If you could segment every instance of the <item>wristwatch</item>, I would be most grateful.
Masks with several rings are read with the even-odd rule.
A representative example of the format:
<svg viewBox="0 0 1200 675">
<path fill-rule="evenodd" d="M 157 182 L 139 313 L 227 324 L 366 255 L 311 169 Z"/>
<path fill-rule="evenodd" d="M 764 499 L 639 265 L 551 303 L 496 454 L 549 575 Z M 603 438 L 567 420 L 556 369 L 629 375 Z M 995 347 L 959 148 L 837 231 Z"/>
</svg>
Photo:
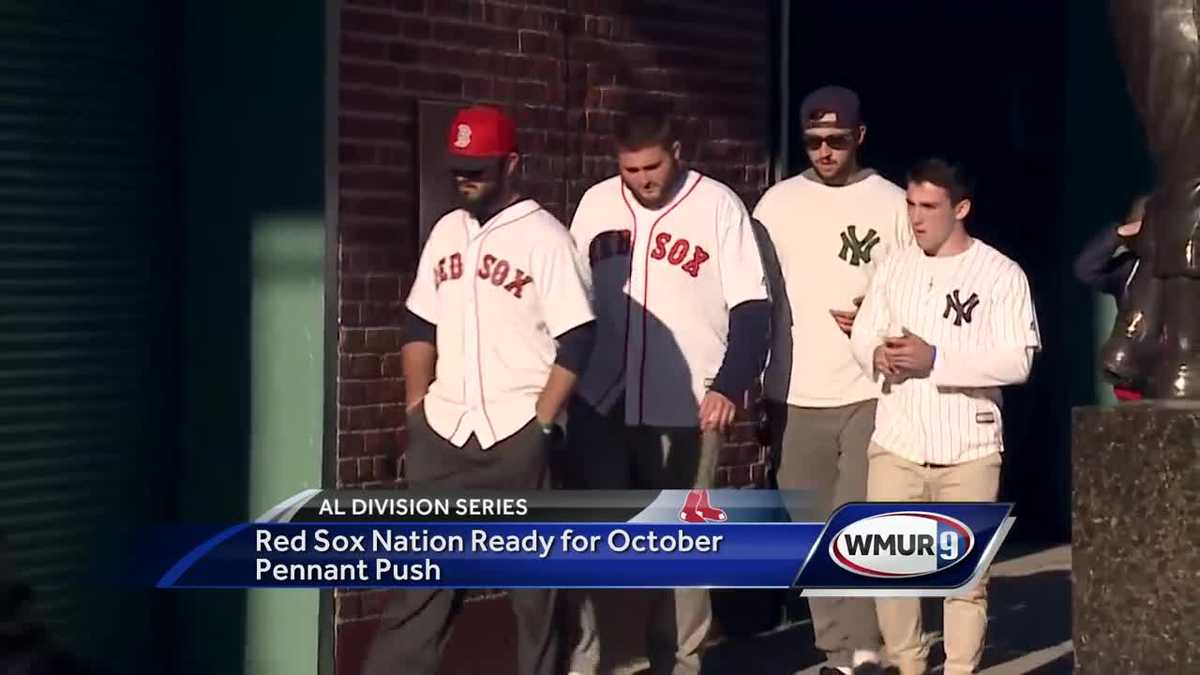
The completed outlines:
<svg viewBox="0 0 1200 675">
<path fill-rule="evenodd" d="M 556 422 L 542 423 L 539 419 L 538 423 L 544 440 L 553 446 L 557 446 L 563 436 L 563 430 Z"/>
</svg>

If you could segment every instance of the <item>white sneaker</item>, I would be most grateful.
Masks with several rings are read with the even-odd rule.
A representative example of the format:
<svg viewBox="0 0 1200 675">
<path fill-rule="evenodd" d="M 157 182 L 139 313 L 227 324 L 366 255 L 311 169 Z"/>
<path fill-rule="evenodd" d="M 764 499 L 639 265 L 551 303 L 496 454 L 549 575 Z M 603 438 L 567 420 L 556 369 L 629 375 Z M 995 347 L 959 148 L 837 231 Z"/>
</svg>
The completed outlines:
<svg viewBox="0 0 1200 675">
<path fill-rule="evenodd" d="M 881 660 L 879 653 L 869 650 L 854 650 L 852 657 L 852 665 L 856 668 L 861 665 L 868 664 L 879 664 Z"/>
</svg>

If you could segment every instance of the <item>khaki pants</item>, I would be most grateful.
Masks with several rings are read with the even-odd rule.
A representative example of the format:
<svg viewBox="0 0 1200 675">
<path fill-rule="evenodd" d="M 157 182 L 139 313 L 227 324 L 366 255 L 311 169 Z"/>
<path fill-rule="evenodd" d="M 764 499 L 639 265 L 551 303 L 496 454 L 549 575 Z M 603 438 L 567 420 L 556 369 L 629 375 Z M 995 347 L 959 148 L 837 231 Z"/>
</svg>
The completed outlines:
<svg viewBox="0 0 1200 675">
<path fill-rule="evenodd" d="M 674 489 L 714 487 L 717 459 L 723 439 L 715 432 L 703 433 L 697 428 L 627 427 L 623 421 L 624 406 L 619 402 L 608 416 L 603 416 L 581 399 L 572 398 L 568 412 L 564 486 L 568 489 Z M 646 645 L 651 671 L 654 675 L 699 673 L 700 649 L 711 625 L 711 608 L 707 589 L 663 589 L 646 591 L 649 616 L 646 620 Z M 621 621 L 631 621 L 630 608 L 622 603 L 622 592 L 589 590 L 572 594 L 571 610 L 578 613 L 580 637 L 571 657 L 571 672 L 590 675 L 611 670 L 610 647 L 602 643 L 602 638 L 615 632 L 603 622 L 610 615 Z"/>
<path fill-rule="evenodd" d="M 867 497 L 869 501 L 885 501 L 984 502 L 997 500 L 1001 455 L 997 453 L 981 459 L 953 466 L 925 466 L 903 459 L 872 442 L 868 451 L 869 465 Z M 987 605 L 986 586 L 989 574 L 985 571 L 979 585 L 965 595 L 947 598 L 944 602 L 944 646 L 946 654 L 944 673 L 951 675 L 974 673 L 981 659 L 987 622 Z M 923 638 L 920 598 L 878 598 L 876 609 L 889 660 L 905 675 L 925 674 L 929 646 Z"/>
<path fill-rule="evenodd" d="M 771 434 L 771 448 L 779 490 L 807 490 L 820 507 L 820 516 L 826 520 L 834 510 L 848 502 L 864 501 L 867 491 L 867 450 L 874 428 L 876 400 L 872 399 L 848 405 L 830 408 L 803 408 L 770 401 L 767 406 Z M 870 598 L 810 598 L 808 602 L 812 618 L 816 647 L 826 655 L 826 665 L 830 667 L 851 667 L 857 653 L 877 653 L 882 645 L 877 623 L 875 602 Z"/>
</svg>

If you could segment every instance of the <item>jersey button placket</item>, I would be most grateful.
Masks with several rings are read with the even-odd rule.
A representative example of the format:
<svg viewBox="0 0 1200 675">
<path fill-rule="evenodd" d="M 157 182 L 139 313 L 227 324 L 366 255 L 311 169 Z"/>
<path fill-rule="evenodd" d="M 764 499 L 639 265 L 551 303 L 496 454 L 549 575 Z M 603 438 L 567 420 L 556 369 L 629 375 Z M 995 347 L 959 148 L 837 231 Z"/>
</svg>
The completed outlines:
<svg viewBox="0 0 1200 675">
<path fill-rule="evenodd" d="M 464 403 L 468 406 L 469 428 L 479 429 L 482 402 L 480 377 L 483 365 L 481 361 L 482 357 L 480 329 L 480 319 L 477 306 L 479 255 L 481 237 L 476 233 L 467 241 L 466 259 L 464 263 L 464 276 L 470 269 L 469 276 L 465 281 L 463 310 L 464 340 L 463 368 L 466 387 Z"/>
</svg>

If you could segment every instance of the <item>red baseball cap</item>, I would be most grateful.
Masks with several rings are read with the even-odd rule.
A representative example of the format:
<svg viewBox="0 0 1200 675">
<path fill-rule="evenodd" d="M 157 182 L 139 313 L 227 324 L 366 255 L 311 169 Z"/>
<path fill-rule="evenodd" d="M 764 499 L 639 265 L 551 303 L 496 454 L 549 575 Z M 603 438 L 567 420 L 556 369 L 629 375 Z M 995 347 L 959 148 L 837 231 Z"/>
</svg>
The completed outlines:
<svg viewBox="0 0 1200 675">
<path fill-rule="evenodd" d="M 515 122 L 499 109 L 487 106 L 475 106 L 458 111 L 450 125 L 447 141 L 448 158 L 447 163 L 450 168 L 474 171 L 485 168 L 499 158 L 517 151 Z"/>
</svg>

